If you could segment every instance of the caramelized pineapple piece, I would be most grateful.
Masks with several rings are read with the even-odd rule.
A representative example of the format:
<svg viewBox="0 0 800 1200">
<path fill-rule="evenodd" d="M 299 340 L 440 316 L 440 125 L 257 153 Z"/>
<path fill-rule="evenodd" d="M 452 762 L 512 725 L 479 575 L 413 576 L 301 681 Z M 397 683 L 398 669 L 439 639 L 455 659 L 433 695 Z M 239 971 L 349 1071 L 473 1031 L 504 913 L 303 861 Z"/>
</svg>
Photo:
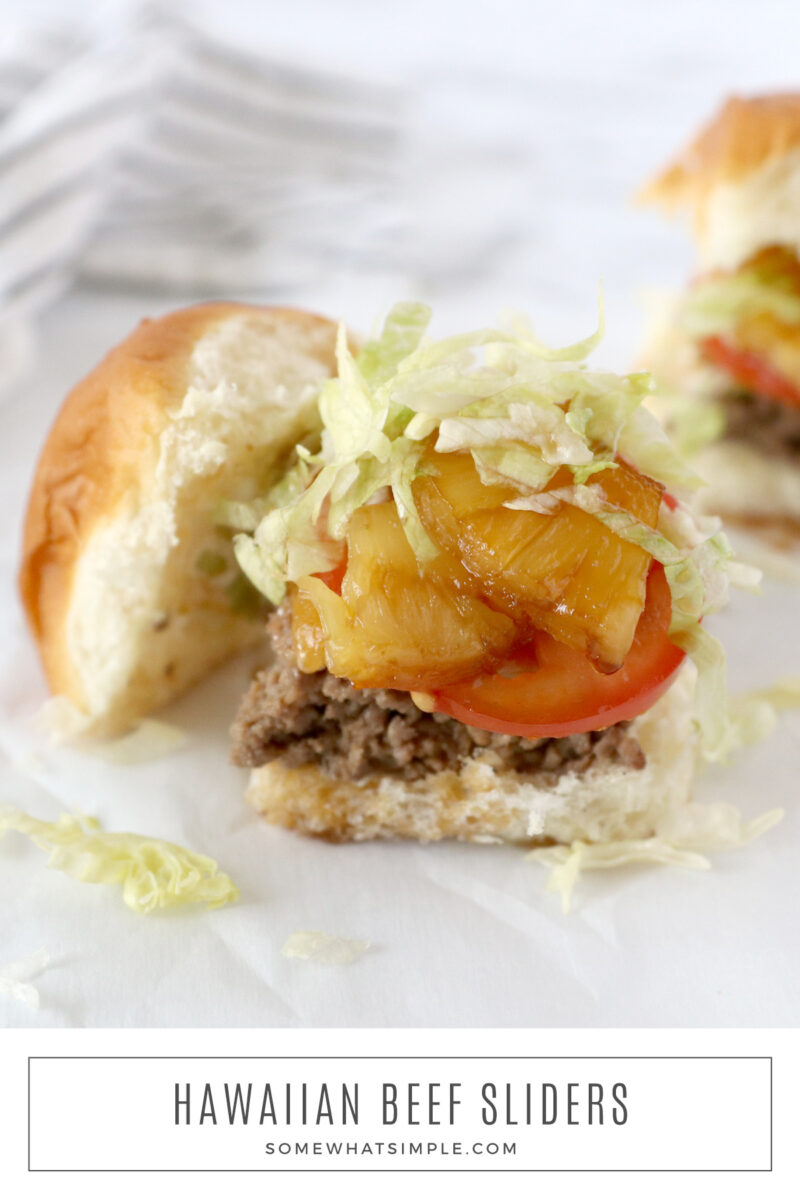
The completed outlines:
<svg viewBox="0 0 800 1200">
<path fill-rule="evenodd" d="M 737 349 L 746 351 L 764 360 L 790 382 L 800 379 L 800 326 L 782 321 L 773 314 L 766 312 L 740 321 L 736 326 L 733 339 Z"/>
<path fill-rule="evenodd" d="M 325 663 L 330 671 L 362 687 L 390 687 L 408 690 L 440 687 L 492 668 L 508 653 L 516 636 L 512 619 L 494 611 L 475 597 L 473 581 L 454 557 L 444 551 L 421 572 L 403 531 L 393 501 L 358 509 L 351 519 L 347 531 L 348 561 L 340 597 L 318 578 L 308 577 L 298 582 L 297 607 L 310 604 L 316 612 L 324 638 Z M 296 650 L 304 645 L 297 625 L 293 624 Z"/>
<path fill-rule="evenodd" d="M 791 382 L 800 379 L 800 326 L 795 320 L 785 321 L 774 313 L 766 310 L 756 315 L 747 316 L 738 321 L 731 338 L 736 349 L 753 354 L 762 359 Z M 717 277 L 735 279 L 738 275 L 756 273 L 761 282 L 796 297 L 800 296 L 800 263 L 794 252 L 786 247 L 774 245 L 761 249 L 745 261 L 737 272 L 719 272 Z M 724 342 L 729 340 L 727 335 L 722 334 Z"/>
<path fill-rule="evenodd" d="M 599 669 L 610 672 L 620 667 L 630 647 L 645 600 L 646 582 L 651 556 L 644 550 L 620 539 L 595 517 L 567 504 L 551 515 L 504 508 L 503 503 L 517 495 L 512 488 L 483 486 L 469 454 L 433 455 L 439 474 L 418 479 L 414 486 L 422 517 L 433 537 L 460 560 L 477 581 L 477 592 L 495 607 L 509 614 L 521 630 L 532 626 L 546 631 L 558 640 L 587 654 Z M 604 488 L 609 499 L 652 527 L 656 524 L 662 488 L 621 462 L 616 469 L 598 473 L 591 480 Z M 571 482 L 571 474 L 563 468 L 550 482 L 550 489 Z"/>
<path fill-rule="evenodd" d="M 298 668 L 302 673 L 313 673 L 325 668 L 324 634 L 316 609 L 307 594 L 298 591 L 294 586 L 290 588 L 292 641 Z"/>
</svg>

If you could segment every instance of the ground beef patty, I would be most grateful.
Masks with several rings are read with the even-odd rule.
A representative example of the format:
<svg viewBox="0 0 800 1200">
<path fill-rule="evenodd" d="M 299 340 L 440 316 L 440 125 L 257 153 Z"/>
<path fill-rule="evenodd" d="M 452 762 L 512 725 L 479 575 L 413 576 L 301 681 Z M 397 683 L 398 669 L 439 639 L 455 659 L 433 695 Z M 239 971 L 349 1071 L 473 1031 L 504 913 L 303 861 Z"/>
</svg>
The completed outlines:
<svg viewBox="0 0 800 1200">
<path fill-rule="evenodd" d="M 725 422 L 725 437 L 745 443 L 773 458 L 788 459 L 800 465 L 800 410 L 762 395 L 746 391 L 732 390 L 720 398 Z"/>
<path fill-rule="evenodd" d="M 625 722 L 601 731 L 535 741 L 473 729 L 449 717 L 421 712 L 404 691 L 359 689 L 324 670 L 311 675 L 300 673 L 293 660 L 289 609 L 286 604 L 270 618 L 269 631 L 277 657 L 276 664 L 258 673 L 243 701 L 232 729 L 233 743 L 232 760 L 239 766 L 256 767 L 279 758 L 288 768 L 312 764 L 336 780 L 355 780 L 374 773 L 393 773 L 409 781 L 446 768 L 457 768 L 465 759 L 490 753 L 493 765 L 523 773 L 543 772 L 554 777 L 566 771 L 582 773 L 598 761 L 638 769 L 645 765 L 644 753 Z"/>
</svg>

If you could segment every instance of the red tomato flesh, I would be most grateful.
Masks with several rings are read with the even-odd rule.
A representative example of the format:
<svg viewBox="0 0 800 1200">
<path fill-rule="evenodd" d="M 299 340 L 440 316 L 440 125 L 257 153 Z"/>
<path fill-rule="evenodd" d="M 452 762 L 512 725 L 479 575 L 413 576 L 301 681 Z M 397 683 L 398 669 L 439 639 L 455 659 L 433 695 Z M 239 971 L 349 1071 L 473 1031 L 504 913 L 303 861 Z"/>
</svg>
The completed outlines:
<svg viewBox="0 0 800 1200">
<path fill-rule="evenodd" d="M 800 407 L 800 390 L 788 379 L 757 354 L 751 351 L 739 349 L 718 337 L 713 337 L 704 340 L 701 345 L 706 358 L 727 372 L 738 383 L 749 390 L 759 393 L 775 401 L 795 407 Z"/>
<path fill-rule="evenodd" d="M 669 685 L 686 655 L 667 637 L 671 616 L 671 597 L 662 566 L 654 564 L 648 577 L 646 602 L 631 648 L 621 669 L 610 675 L 599 673 L 582 653 L 561 644 L 545 633 L 537 632 L 532 643 L 509 666 L 520 671 L 512 676 L 497 674 L 459 683 L 434 693 L 437 710 L 473 727 L 530 739 L 556 737 L 602 729 L 621 721 L 629 720 L 650 708 Z"/>
<path fill-rule="evenodd" d="M 317 573 L 316 577 L 320 579 L 324 584 L 338 595 L 341 594 L 342 583 L 347 567 L 347 555 L 345 554 L 340 564 L 328 571 Z"/>
</svg>

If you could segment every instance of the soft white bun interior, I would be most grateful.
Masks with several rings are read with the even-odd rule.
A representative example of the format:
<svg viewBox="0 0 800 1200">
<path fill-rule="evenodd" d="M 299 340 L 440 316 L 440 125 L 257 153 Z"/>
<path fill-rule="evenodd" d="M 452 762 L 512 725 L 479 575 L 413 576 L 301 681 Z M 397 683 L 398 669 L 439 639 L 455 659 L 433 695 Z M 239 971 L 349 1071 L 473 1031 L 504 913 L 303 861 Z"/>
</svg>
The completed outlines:
<svg viewBox="0 0 800 1200">
<path fill-rule="evenodd" d="M 313 338 L 305 327 L 279 324 L 272 330 L 245 313 L 213 325 L 196 343 L 190 361 L 186 391 L 165 414 L 161 427 L 154 430 L 148 454 L 139 460 L 117 504 L 98 521 L 77 562 L 66 622 L 66 646 L 80 688 L 79 702 L 95 732 L 115 731 L 167 701 L 232 653 L 263 637 L 263 623 L 235 611 L 220 581 L 197 570 L 197 559 L 206 551 L 230 557 L 230 548 L 214 523 L 214 509 L 221 499 L 250 499 L 270 483 L 277 462 L 317 424 L 314 402 L 323 368 Z M 329 353 L 332 340 L 327 322 L 318 335 Z"/>
<path fill-rule="evenodd" d="M 720 182 L 713 187 L 707 199 L 702 225 L 698 232 L 701 265 L 706 269 L 734 269 L 761 248 L 778 244 L 800 251 L 800 148 L 771 160 L 737 182 Z"/>
</svg>

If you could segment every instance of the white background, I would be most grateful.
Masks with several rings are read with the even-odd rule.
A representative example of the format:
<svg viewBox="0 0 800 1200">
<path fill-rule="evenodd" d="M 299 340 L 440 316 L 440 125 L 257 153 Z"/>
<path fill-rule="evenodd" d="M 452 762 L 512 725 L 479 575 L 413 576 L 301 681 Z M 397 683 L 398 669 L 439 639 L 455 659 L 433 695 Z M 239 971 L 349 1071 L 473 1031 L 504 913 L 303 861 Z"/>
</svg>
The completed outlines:
<svg viewBox="0 0 800 1200">
<path fill-rule="evenodd" d="M 185 1193 L 202 1200 L 226 1194 L 243 1200 L 264 1195 L 354 1197 L 436 1196 L 453 1192 L 468 1199 L 494 1193 L 506 1197 L 546 1196 L 555 1200 L 590 1196 L 620 1200 L 672 1200 L 677 1195 L 692 1200 L 723 1196 L 728 1200 L 789 1200 L 800 1178 L 800 1150 L 796 1134 L 795 1082 L 800 1064 L 800 1046 L 797 1031 L 596 1031 L 574 1030 L 544 1032 L 530 1031 L 420 1030 L 410 1031 L 152 1031 L 32 1031 L 24 1047 L 9 1033 L 0 1035 L 6 1070 L 0 1084 L 0 1118 L 4 1132 L 3 1180 L 10 1195 L 28 1200 L 74 1194 L 90 1200 L 112 1194 L 121 1200 L 148 1195 L 160 1200 Z M 774 1055 L 774 1168 L 772 1173 L 640 1174 L 561 1174 L 449 1175 L 438 1178 L 429 1174 L 333 1175 L 312 1180 L 306 1175 L 191 1174 L 54 1174 L 26 1175 L 27 1054 L 65 1054 L 224 1054 L 229 1055 L 428 1054 L 451 1055 L 583 1054 L 638 1055 Z M 663 1155 L 679 1155 L 681 1147 L 664 1140 Z M 132 1131 L 132 1153 L 137 1149 Z"/>
<path fill-rule="evenodd" d="M 0 965 L 46 946 L 54 961 L 40 982 L 43 1007 L 36 1014 L 0 994 L 0 1024 L 8 1026 L 718 1026 L 795 1024 L 800 983 L 795 914 L 800 819 L 795 806 L 798 720 L 788 716 L 773 741 L 703 782 L 702 795 L 738 801 L 750 816 L 780 803 L 789 810 L 781 827 L 747 850 L 717 857 L 711 873 L 635 869 L 585 882 L 576 914 L 566 918 L 543 888 L 544 872 L 512 848 L 325 845 L 267 828 L 242 803 L 244 775 L 227 765 L 227 727 L 247 676 L 242 665 L 205 684 L 167 715 L 188 731 L 187 749 L 160 763 L 122 769 L 36 742 L 28 724 L 45 693 L 16 601 L 13 581 L 26 488 L 45 429 L 67 389 L 143 316 L 195 298 L 81 291 L 56 303 L 42 321 L 36 366 L 0 406 L 0 729 L 2 797 L 47 817 L 68 805 L 99 816 L 108 827 L 160 835 L 213 854 L 242 887 L 242 903 L 217 913 L 138 919 L 107 889 L 86 887 L 44 869 L 42 854 L 13 834 L 0 842 Z M 691 267 L 685 235 L 630 207 L 630 195 L 729 91 L 799 84 L 800 9 L 791 3 L 519 3 L 470 4 L 424 3 L 252 5 L 230 1 L 200 6 L 212 28 L 294 58 L 396 80 L 410 88 L 410 148 L 402 195 L 408 250 L 407 271 L 356 277 L 343 264 L 314 286 L 279 298 L 346 317 L 362 329 L 400 295 L 432 300 L 439 332 L 489 320 L 506 304 L 526 308 L 543 336 L 574 338 L 592 328 L 597 279 L 606 281 L 609 335 L 599 361 L 621 369 L 633 363 L 642 334 L 641 287 L 679 283 Z M 740 595 L 716 627 L 729 645 L 734 686 L 758 685 L 800 667 L 796 629 L 797 589 L 771 582 L 762 601 Z M 280 957 L 287 935 L 305 927 L 370 939 L 374 949 L 350 968 L 330 968 Z M 11 24 L 64 10 L 62 5 L 0 6 L 0 15 Z M 39 785 L 15 769 L 30 766 L 36 754 Z"/>
<path fill-rule="evenodd" d="M 768 1058 L 510 1058 L 390 1057 L 276 1059 L 127 1057 L 32 1058 L 30 1072 L 30 1165 L 32 1170 L 238 1170 L 423 1169 L 574 1170 L 715 1170 L 769 1171 L 771 1167 L 771 1065 Z M 422 1159 L 401 1152 L 410 1142 L 432 1147 Z M 347 1145 L 366 1146 L 375 1153 L 347 1153 Z M 358 1117 L 344 1110 L 343 1086 Z M 287 1085 L 291 1088 L 290 1118 L 284 1108 Z M 307 1153 L 289 1151 L 296 1144 L 311 1144 Z M 399 1148 L 395 1157 L 386 1152 L 387 1142 Z M 589 1110 L 589 1085 L 598 1104 Z M 308 1097 L 304 1124 L 302 1087 Z M 262 1101 L 270 1117 L 260 1122 Z M 530 1087 L 530 1118 L 525 1117 Z"/>
</svg>

